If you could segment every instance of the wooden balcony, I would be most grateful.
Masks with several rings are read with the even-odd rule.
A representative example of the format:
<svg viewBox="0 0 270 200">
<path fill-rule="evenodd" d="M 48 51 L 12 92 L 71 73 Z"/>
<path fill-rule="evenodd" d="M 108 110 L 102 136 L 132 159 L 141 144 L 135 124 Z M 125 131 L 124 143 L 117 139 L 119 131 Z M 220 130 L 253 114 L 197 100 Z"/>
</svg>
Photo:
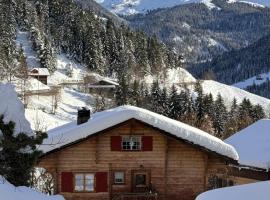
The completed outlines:
<svg viewBox="0 0 270 200">
<path fill-rule="evenodd" d="M 118 195 L 111 199 L 114 200 L 157 200 L 158 198 L 158 194 L 156 193 L 123 193 Z"/>
</svg>

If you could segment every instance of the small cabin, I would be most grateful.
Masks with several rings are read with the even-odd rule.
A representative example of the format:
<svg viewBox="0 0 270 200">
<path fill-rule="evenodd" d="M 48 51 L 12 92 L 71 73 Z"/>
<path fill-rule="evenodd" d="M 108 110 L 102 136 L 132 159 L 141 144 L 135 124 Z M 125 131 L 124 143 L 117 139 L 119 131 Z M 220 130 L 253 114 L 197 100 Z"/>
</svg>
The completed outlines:
<svg viewBox="0 0 270 200">
<path fill-rule="evenodd" d="M 88 92 L 92 94 L 96 94 L 110 98 L 113 97 L 116 89 L 119 85 L 118 82 L 112 79 L 107 77 L 103 77 L 99 75 L 93 74 L 95 75 L 90 75 L 87 77 L 85 77 L 84 81 L 88 90 Z"/>
<path fill-rule="evenodd" d="M 54 193 L 62 194 L 67 200 L 116 200 L 126 199 L 136 200 L 140 199 L 181 200 L 194 200 L 197 195 L 209 189 L 237 184 L 235 177 L 230 174 L 230 165 L 237 165 L 238 155 L 234 148 L 221 140 L 201 130 L 144 109 L 131 106 L 123 106 L 100 112 L 92 115 L 85 109 L 79 112 L 77 121 L 56 128 L 48 132 L 48 137 L 40 147 L 43 153 L 38 162 L 38 166 L 46 169 L 54 177 Z"/>
<path fill-rule="evenodd" d="M 44 84 L 47 85 L 48 81 L 48 76 L 50 76 L 50 74 L 47 68 L 34 68 L 29 72 L 29 76 L 30 76 L 38 80 Z"/>
</svg>

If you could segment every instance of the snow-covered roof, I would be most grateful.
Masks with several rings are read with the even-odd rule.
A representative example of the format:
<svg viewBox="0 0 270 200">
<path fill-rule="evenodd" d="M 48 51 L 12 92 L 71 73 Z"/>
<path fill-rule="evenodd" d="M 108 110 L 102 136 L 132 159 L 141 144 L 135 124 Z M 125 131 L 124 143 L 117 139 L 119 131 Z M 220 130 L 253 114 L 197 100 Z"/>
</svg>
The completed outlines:
<svg viewBox="0 0 270 200">
<path fill-rule="evenodd" d="M 1 84 L 0 82 L 0 116 L 3 115 L 4 117 L 3 119 L 5 124 L 11 121 L 15 122 L 15 134 L 17 134 L 23 132 L 32 136 L 33 132 L 30 126 L 30 123 L 26 120 L 25 115 L 24 107 L 22 103 L 17 96 L 17 93 L 16 93 L 13 85 L 9 84 Z M 0 133 L 1 135 L 1 130 Z"/>
<path fill-rule="evenodd" d="M 132 106 L 121 106 L 116 108 L 100 112 L 92 115 L 91 119 L 86 123 L 82 124 L 78 126 L 75 122 L 73 122 L 51 130 L 48 133 L 48 137 L 40 147 L 40 149 L 45 153 L 49 152 L 56 149 L 87 137 L 93 134 L 106 129 L 130 119 L 136 119 L 173 135 L 179 138 L 190 142 L 222 155 L 238 161 L 238 155 L 233 147 L 225 143 L 221 140 L 203 131 L 183 123 L 166 117 L 144 109 Z"/>
<path fill-rule="evenodd" d="M 217 189 L 209 191 L 206 192 L 199 195 L 196 199 L 197 200 L 257 200 L 269 200 L 269 195 L 270 181 L 262 181 L 264 182 L 259 182 L 255 183 L 236 186 Z"/>
<path fill-rule="evenodd" d="M 31 188 L 23 186 L 16 187 L 7 181 L 1 176 L 0 177 L 0 200 L 64 200 L 64 198 L 60 195 L 49 196 L 40 192 L 37 191 Z"/>
<path fill-rule="evenodd" d="M 255 167 L 266 169 L 268 170 L 270 167 L 270 119 L 262 119 L 253 124 L 237 133 L 225 140 L 229 144 L 235 147 L 239 155 L 239 164 Z"/>
<path fill-rule="evenodd" d="M 31 69 L 31 70 L 29 74 L 29 75 L 38 76 L 36 75 L 45 76 L 50 76 L 50 74 L 47 68 L 35 68 Z M 34 71 L 37 71 L 39 73 L 34 73 Z"/>
</svg>

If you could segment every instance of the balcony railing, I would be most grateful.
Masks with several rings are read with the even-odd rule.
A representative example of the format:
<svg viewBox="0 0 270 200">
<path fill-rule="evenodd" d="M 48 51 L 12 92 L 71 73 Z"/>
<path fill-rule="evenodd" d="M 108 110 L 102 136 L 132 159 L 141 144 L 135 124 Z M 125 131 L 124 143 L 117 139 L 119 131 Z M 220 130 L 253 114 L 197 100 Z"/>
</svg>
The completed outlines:
<svg viewBox="0 0 270 200">
<path fill-rule="evenodd" d="M 120 194 L 114 197 L 113 200 L 157 200 L 158 198 L 158 194 L 156 193 L 124 193 Z"/>
</svg>

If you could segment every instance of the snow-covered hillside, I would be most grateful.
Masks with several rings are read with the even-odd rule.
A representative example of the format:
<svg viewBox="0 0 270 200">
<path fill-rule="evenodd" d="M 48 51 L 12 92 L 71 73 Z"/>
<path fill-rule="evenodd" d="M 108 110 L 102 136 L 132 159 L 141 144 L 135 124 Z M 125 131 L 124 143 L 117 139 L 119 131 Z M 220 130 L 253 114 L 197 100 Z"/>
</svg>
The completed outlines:
<svg viewBox="0 0 270 200">
<path fill-rule="evenodd" d="M 42 94 L 30 96 L 27 100 L 26 118 L 31 122 L 31 125 L 34 130 L 48 130 L 55 127 L 59 126 L 72 121 L 76 119 L 77 113 L 77 109 L 81 107 L 87 107 L 91 108 L 94 100 L 91 95 L 79 91 L 77 86 L 62 86 L 59 84 L 68 83 L 74 83 L 82 81 L 84 76 L 88 73 L 85 67 L 69 59 L 63 54 L 57 56 L 57 69 L 48 79 L 48 83 L 50 87 L 56 86 L 60 87 L 58 95 L 42 95 Z M 54 110 L 54 106 L 57 102 L 57 108 Z M 41 86 L 43 84 L 39 82 Z"/>
<path fill-rule="evenodd" d="M 118 14 L 129 15 L 139 13 L 144 13 L 148 11 L 149 10 L 160 8 L 172 7 L 177 5 L 189 3 L 204 3 L 209 9 L 213 9 L 214 8 L 219 9 L 211 0 L 162 0 L 95 0 L 103 6 L 114 13 Z M 247 3 L 253 6 L 260 7 L 264 6 L 262 5 L 270 6 L 270 1 L 268 0 L 251 0 L 247 1 L 235 0 L 226 0 L 230 3 L 238 2 Z"/>
<path fill-rule="evenodd" d="M 256 76 L 254 76 L 250 78 L 240 82 L 233 84 L 233 86 L 243 89 L 247 88 L 248 86 L 252 86 L 253 84 L 257 85 L 261 85 L 262 84 L 268 80 L 270 79 L 270 72 L 266 73 L 263 73 Z"/>
<path fill-rule="evenodd" d="M 231 104 L 234 98 L 236 98 L 239 104 L 244 98 L 248 98 L 254 105 L 259 104 L 263 106 L 267 111 L 270 111 L 270 99 L 265 98 L 248 92 L 239 88 L 236 87 L 223 84 L 216 81 L 210 80 L 205 80 L 200 82 L 202 86 L 204 94 L 208 94 L 211 93 L 215 98 L 219 93 L 224 98 L 225 104 L 229 107 Z M 172 69 L 168 70 L 167 77 L 163 80 L 159 80 L 160 84 L 165 87 L 169 88 L 174 84 L 181 90 L 183 86 L 188 86 L 189 89 L 193 92 L 194 92 L 194 86 L 196 82 L 196 80 L 189 72 L 182 68 L 177 68 L 179 69 Z M 156 78 L 155 78 L 151 76 L 147 76 L 144 81 L 150 86 Z M 196 96 L 195 92 L 193 96 Z"/>
<path fill-rule="evenodd" d="M 202 82 L 203 91 L 206 93 L 212 93 L 214 97 L 220 93 L 221 95 L 224 99 L 227 104 L 232 102 L 233 98 L 236 98 L 238 102 L 242 101 L 244 98 L 248 98 L 253 104 L 259 104 L 269 111 L 270 109 L 270 100 L 266 98 L 253 94 L 241 89 L 232 86 L 226 85 L 215 81 L 209 80 L 207 80 Z"/>
</svg>

